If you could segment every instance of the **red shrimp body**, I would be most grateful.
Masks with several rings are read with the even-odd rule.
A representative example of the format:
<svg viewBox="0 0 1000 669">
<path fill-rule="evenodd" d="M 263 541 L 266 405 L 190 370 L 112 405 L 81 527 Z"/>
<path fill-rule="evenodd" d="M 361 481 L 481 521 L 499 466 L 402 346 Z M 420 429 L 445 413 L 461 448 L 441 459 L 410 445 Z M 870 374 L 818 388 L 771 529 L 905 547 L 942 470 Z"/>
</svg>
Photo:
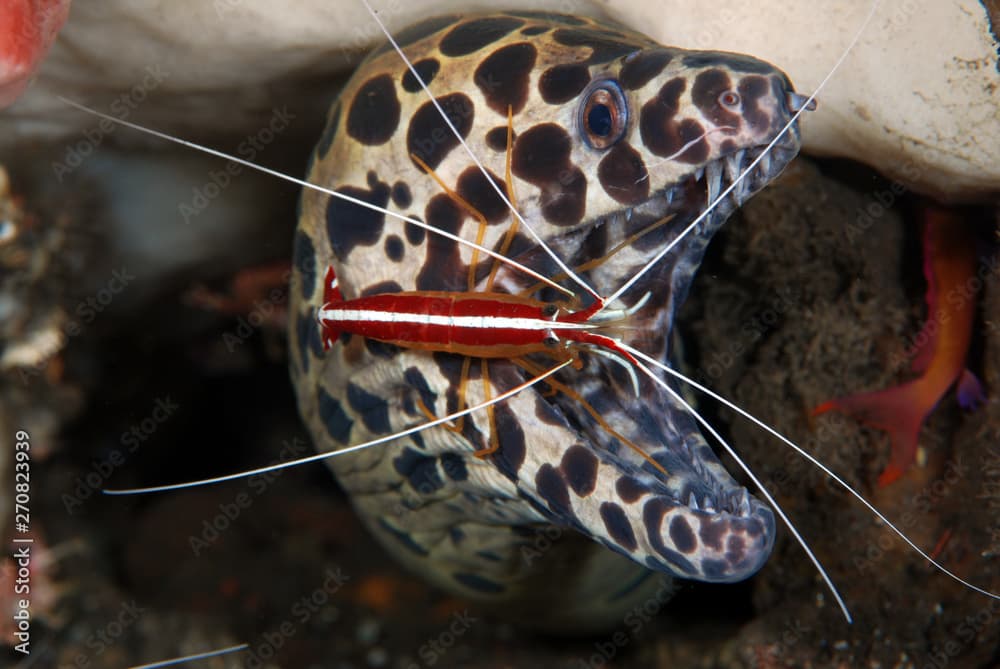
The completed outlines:
<svg viewBox="0 0 1000 669">
<path fill-rule="evenodd" d="M 613 338 L 591 332 L 598 324 L 586 322 L 599 308 L 598 303 L 580 312 L 565 313 L 560 320 L 560 309 L 552 304 L 504 293 L 461 293 L 438 291 L 412 291 L 378 294 L 344 301 L 331 267 L 326 279 L 326 302 L 318 312 L 325 347 L 329 348 L 341 333 L 355 334 L 407 348 L 454 353 L 480 358 L 512 358 L 555 349 L 561 340 L 591 344 L 612 350 L 633 362 L 632 356 L 621 350 Z"/>
</svg>

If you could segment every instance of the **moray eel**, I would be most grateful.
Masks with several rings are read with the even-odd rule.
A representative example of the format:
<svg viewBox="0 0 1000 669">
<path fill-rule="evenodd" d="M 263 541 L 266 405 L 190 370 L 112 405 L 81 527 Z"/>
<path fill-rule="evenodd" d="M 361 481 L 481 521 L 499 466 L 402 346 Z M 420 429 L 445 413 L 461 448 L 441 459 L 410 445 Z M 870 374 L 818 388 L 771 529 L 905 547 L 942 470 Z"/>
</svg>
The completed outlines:
<svg viewBox="0 0 1000 669">
<path fill-rule="evenodd" d="M 581 350 L 580 368 L 561 371 L 558 380 L 592 405 L 604 421 L 659 462 L 668 476 L 614 438 L 572 397 L 531 387 L 496 407 L 498 451 L 483 460 L 472 455 L 489 441 L 490 427 L 482 414 L 467 416 L 461 434 L 439 427 L 328 462 L 367 526 L 390 552 L 415 572 L 450 592 L 480 600 L 520 620 L 529 610 L 535 627 L 597 629 L 612 624 L 658 585 L 657 574 L 719 583 L 745 580 L 766 563 L 775 539 L 775 516 L 725 471 L 688 412 L 646 378 L 637 397 L 627 372 L 613 360 Z M 509 107 L 512 112 L 511 189 L 524 220 L 573 268 L 609 255 L 582 274 L 601 295 L 610 295 L 671 241 L 774 139 L 777 143 L 722 202 L 625 295 L 627 306 L 649 292 L 650 300 L 621 327 L 622 340 L 659 359 L 666 359 L 672 324 L 710 239 L 732 211 L 779 174 L 800 148 L 798 127 L 782 131 L 804 101 L 781 71 L 747 55 L 668 48 L 615 23 L 543 13 L 519 12 L 477 17 L 441 16 L 402 31 L 395 37 L 494 183 L 505 184 Z M 427 421 L 422 405 L 440 417 L 458 409 L 463 360 L 459 355 L 407 350 L 348 335 L 324 352 L 316 315 L 323 302 L 323 275 L 333 266 L 345 298 L 402 291 L 468 291 L 470 249 L 382 214 L 306 189 L 295 239 L 290 319 L 291 371 L 301 413 L 320 451 L 333 451 Z M 385 45 L 368 56 L 333 104 L 310 166 L 308 181 L 472 239 L 479 225 L 414 157 L 486 218 L 485 246 L 496 249 L 513 218 L 394 49 Z M 555 266 L 522 230 L 506 254 L 553 277 Z M 524 371 L 507 361 L 490 362 L 492 397 L 526 380 Z M 504 266 L 497 275 L 496 290 L 517 294 L 534 283 Z M 476 363 L 466 390 L 469 405 L 483 401 Z M 480 291 L 494 263 L 480 255 L 475 273 Z M 539 299 L 556 300 L 555 292 L 534 289 Z"/>
</svg>

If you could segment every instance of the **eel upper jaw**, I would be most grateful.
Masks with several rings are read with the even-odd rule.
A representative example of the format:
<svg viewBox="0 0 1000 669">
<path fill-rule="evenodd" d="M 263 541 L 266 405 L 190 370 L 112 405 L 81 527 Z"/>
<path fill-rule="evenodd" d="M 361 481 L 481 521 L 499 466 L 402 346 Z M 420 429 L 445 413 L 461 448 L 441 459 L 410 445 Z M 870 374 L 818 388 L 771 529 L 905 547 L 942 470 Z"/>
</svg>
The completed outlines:
<svg viewBox="0 0 1000 669">
<path fill-rule="evenodd" d="M 769 557 L 775 536 L 775 514 L 730 476 L 703 438 L 690 414 L 658 387 L 653 402 L 647 388 L 639 398 L 628 384 L 612 392 L 615 409 L 607 411 L 605 418 L 655 458 L 670 474 L 669 478 L 593 424 L 572 401 L 557 396 L 552 402 L 570 423 L 576 425 L 582 441 L 591 445 L 598 457 L 614 463 L 621 472 L 643 482 L 657 499 L 658 511 L 666 518 L 683 517 L 688 525 L 720 538 L 716 545 L 699 545 L 695 559 L 686 559 L 667 545 L 658 552 L 662 565 L 649 564 L 688 578 L 714 582 L 741 581 L 759 570 Z M 604 224 L 622 224 L 634 231 L 668 215 L 678 215 L 670 227 L 678 231 L 686 227 L 736 181 L 735 185 L 700 223 L 701 237 L 705 245 L 712 234 L 735 210 L 777 176 L 798 151 L 798 134 L 793 133 L 766 152 L 762 146 L 739 150 L 695 169 L 681 182 L 652 196 L 644 203 L 612 215 Z M 667 325 L 661 331 L 668 332 L 675 308 L 686 293 L 687 285 L 677 285 L 668 271 L 666 295 L 655 289 L 649 309 L 663 313 L 645 318 Z M 573 383 L 576 387 L 597 390 L 613 375 L 614 362 L 594 355 Z M 696 242 L 696 254 L 703 250 L 701 242 Z M 692 249 L 681 244 L 676 253 Z M 739 545 L 737 553 L 728 548 Z M 673 300 L 668 294 L 676 288 Z"/>
</svg>

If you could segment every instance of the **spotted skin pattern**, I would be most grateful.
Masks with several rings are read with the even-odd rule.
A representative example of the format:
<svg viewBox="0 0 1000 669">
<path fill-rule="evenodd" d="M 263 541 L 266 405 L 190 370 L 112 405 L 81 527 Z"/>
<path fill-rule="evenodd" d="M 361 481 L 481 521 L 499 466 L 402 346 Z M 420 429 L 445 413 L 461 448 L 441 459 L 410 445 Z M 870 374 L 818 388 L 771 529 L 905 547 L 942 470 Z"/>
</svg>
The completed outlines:
<svg viewBox="0 0 1000 669">
<path fill-rule="evenodd" d="M 659 574 L 717 582 L 739 581 L 755 573 L 768 558 L 776 534 L 773 514 L 732 479 L 678 403 L 644 379 L 639 400 L 620 364 L 583 351 L 581 369 L 560 372 L 559 379 L 588 401 L 613 428 L 639 445 L 669 472 L 667 476 L 610 435 L 573 398 L 532 388 L 495 407 L 499 451 L 482 460 L 471 455 L 489 442 L 486 415 L 467 416 L 461 433 L 438 428 L 328 462 L 369 528 L 403 563 L 446 590 L 519 610 L 532 609 L 555 625 L 583 625 L 619 616 Z M 705 207 L 705 169 L 757 155 L 790 118 L 788 77 L 764 62 L 737 54 L 670 49 L 615 24 L 576 17 L 523 12 L 479 17 L 438 16 L 398 33 L 397 40 L 494 183 L 505 183 L 508 107 L 513 111 L 512 184 L 520 213 L 543 239 L 572 267 L 599 257 L 670 212 L 674 219 L 631 240 L 606 261 L 584 272 L 585 279 L 604 296 L 616 290 Z M 347 334 L 324 353 L 315 316 L 323 300 L 322 276 L 332 264 L 345 298 L 408 290 L 466 291 L 473 251 L 461 244 L 341 200 L 306 190 L 295 240 L 291 369 L 301 412 L 320 451 L 332 451 L 426 421 L 420 402 L 439 416 L 458 410 L 461 356 L 406 350 Z M 412 156 L 418 156 L 442 181 L 482 213 L 487 222 L 484 246 L 498 249 L 513 217 L 402 61 L 389 46 L 378 48 L 357 71 L 333 106 L 310 167 L 308 180 L 472 240 L 479 224 L 429 176 Z M 666 359 L 672 322 L 710 238 L 735 207 L 774 177 L 799 149 L 798 131 L 793 127 L 747 182 L 739 200 L 729 197 L 626 295 L 628 305 L 648 291 L 652 297 L 617 336 L 651 355 Z M 555 265 L 522 230 L 506 254 L 552 277 Z M 526 373 L 509 362 L 489 363 L 493 396 L 523 382 Z M 607 145 L 602 110 L 591 116 L 586 103 L 597 95 L 613 101 L 621 135 Z M 502 266 L 494 289 L 514 293 L 530 287 L 530 280 Z M 537 532 L 552 525 L 577 532 L 560 532 L 561 542 L 539 555 Z M 469 405 L 485 399 L 476 363 L 466 390 Z M 484 289 L 493 261 L 480 254 L 474 269 L 478 290 Z"/>
</svg>

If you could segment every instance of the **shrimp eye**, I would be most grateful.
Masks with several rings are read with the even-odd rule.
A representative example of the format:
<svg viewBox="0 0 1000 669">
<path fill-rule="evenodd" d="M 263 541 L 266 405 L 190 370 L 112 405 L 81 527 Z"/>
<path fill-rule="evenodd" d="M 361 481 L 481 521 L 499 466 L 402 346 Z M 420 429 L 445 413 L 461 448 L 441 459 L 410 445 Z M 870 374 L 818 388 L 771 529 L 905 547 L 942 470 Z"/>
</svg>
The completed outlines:
<svg viewBox="0 0 1000 669">
<path fill-rule="evenodd" d="M 584 94 L 579 114 L 580 133 L 591 147 L 599 150 L 611 147 L 623 137 L 628 123 L 628 107 L 626 98 L 616 81 L 605 79 L 593 83 Z"/>
<path fill-rule="evenodd" d="M 555 348 L 559 345 L 560 341 L 557 335 L 552 331 L 550 330 L 545 333 L 542 341 L 545 346 L 551 348 Z"/>
<path fill-rule="evenodd" d="M 546 318 L 553 319 L 557 316 L 559 311 L 559 307 L 555 304 L 551 303 L 547 303 L 542 306 L 541 311 L 542 315 Z"/>
<path fill-rule="evenodd" d="M 723 92 L 719 95 L 718 100 L 719 104 L 723 107 L 731 110 L 738 109 L 741 102 L 741 97 L 736 91 L 728 90 Z"/>
</svg>

